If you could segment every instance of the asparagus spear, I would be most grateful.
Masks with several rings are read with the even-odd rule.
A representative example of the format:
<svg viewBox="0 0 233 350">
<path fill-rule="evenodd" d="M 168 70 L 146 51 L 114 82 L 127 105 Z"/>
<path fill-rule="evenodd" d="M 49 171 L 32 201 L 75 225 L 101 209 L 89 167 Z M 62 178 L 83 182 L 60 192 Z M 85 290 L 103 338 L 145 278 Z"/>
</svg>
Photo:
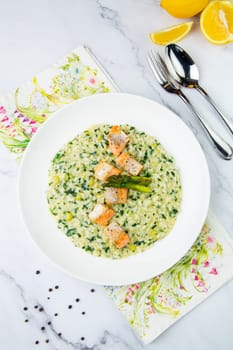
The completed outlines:
<svg viewBox="0 0 233 350">
<path fill-rule="evenodd" d="M 150 192 L 150 190 L 149 186 L 152 180 L 151 178 L 147 177 L 137 176 L 133 176 L 122 175 L 118 176 L 113 176 L 109 177 L 107 181 L 104 185 L 105 187 L 124 188 L 132 189 L 137 191 L 146 193 Z"/>
<path fill-rule="evenodd" d="M 114 176 L 110 176 L 107 181 L 109 182 L 120 183 L 130 183 L 139 184 L 148 185 L 151 183 L 152 179 L 149 177 L 137 176 L 119 175 L 120 176 L 112 175 Z"/>
</svg>

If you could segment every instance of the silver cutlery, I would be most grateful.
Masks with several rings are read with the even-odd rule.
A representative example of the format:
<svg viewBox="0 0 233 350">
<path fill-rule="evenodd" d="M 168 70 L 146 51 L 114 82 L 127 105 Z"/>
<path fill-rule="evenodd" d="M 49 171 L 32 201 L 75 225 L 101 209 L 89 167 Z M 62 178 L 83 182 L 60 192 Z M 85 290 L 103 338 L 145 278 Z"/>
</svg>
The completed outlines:
<svg viewBox="0 0 233 350">
<path fill-rule="evenodd" d="M 233 135 L 233 122 L 222 113 L 212 99 L 207 93 L 199 84 L 199 71 L 197 66 L 190 55 L 183 49 L 179 46 L 175 44 L 170 44 L 166 46 L 165 50 L 167 61 L 168 68 L 170 73 L 175 80 L 180 84 L 185 87 L 191 88 L 195 88 L 202 96 L 204 96 L 221 118 Z"/>
<path fill-rule="evenodd" d="M 221 138 L 206 122 L 202 117 L 194 108 L 192 104 L 186 96 L 181 90 L 179 86 L 176 82 L 170 75 L 166 65 L 159 53 L 152 49 L 147 55 L 148 62 L 152 71 L 161 87 L 167 91 L 167 92 L 175 94 L 181 98 L 184 103 L 188 106 L 193 115 L 197 117 L 212 143 L 214 145 L 218 152 L 224 159 L 229 160 L 233 157 L 233 151 L 230 145 Z"/>
</svg>

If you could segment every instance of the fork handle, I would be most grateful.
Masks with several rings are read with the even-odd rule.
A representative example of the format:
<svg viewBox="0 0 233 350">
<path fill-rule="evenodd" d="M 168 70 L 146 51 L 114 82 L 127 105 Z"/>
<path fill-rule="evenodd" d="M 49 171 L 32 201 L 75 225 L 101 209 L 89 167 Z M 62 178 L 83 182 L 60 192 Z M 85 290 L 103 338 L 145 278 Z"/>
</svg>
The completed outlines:
<svg viewBox="0 0 233 350">
<path fill-rule="evenodd" d="M 209 138 L 214 146 L 218 152 L 224 159 L 228 160 L 232 159 L 233 154 L 233 150 L 232 147 L 217 134 L 203 119 L 201 115 L 197 112 L 192 104 L 183 92 L 180 90 L 178 94 L 178 95 L 189 108 L 194 116 L 197 117 L 200 122 L 202 126 L 205 130 L 209 137 Z"/>
<path fill-rule="evenodd" d="M 233 135 L 233 122 L 228 118 L 220 111 L 218 107 L 212 99 L 208 94 L 200 85 L 196 85 L 196 88 L 199 93 L 204 97 L 205 97 L 207 101 L 211 104 L 214 109 L 218 114 L 224 122 L 225 124 Z"/>
</svg>

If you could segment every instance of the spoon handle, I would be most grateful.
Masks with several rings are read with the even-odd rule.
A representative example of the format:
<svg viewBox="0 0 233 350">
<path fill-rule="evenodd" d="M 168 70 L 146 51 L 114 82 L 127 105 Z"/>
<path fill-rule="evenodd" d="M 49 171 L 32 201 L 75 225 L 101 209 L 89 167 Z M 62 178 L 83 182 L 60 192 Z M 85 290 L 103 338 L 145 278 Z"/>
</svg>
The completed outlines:
<svg viewBox="0 0 233 350">
<path fill-rule="evenodd" d="M 180 89 L 178 95 L 189 108 L 194 116 L 197 117 L 200 122 L 202 126 L 205 130 L 209 137 L 209 138 L 214 146 L 217 150 L 221 157 L 227 160 L 233 159 L 232 158 L 233 154 L 233 150 L 230 145 L 219 136 L 203 119 L 201 115 L 197 112 L 192 104 L 186 96 Z"/>
<path fill-rule="evenodd" d="M 212 106 L 218 114 L 222 119 L 228 128 L 231 132 L 233 135 L 233 122 L 228 118 L 220 111 L 218 107 L 212 99 L 203 88 L 199 85 L 197 85 L 196 88 L 199 93 L 206 98 L 206 99 Z"/>
</svg>

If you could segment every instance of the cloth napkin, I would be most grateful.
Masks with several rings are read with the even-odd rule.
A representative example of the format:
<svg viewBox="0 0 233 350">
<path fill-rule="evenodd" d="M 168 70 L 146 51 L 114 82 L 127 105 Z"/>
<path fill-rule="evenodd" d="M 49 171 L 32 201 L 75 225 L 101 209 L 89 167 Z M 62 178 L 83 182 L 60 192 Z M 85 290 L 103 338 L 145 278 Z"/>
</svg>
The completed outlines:
<svg viewBox="0 0 233 350">
<path fill-rule="evenodd" d="M 138 283 L 128 286 L 106 287 L 107 291 L 119 309 L 126 317 L 138 335 L 145 344 L 152 341 L 175 322 L 203 301 L 227 281 L 233 277 L 233 241 L 221 226 L 213 214 L 209 213 L 207 220 L 195 243 L 181 260 L 165 272 L 145 282 Z M 66 56 L 59 62 L 45 71 L 32 77 L 31 81 L 24 84 L 8 95 L 0 98 L 0 138 L 9 151 L 19 160 L 20 157 L 38 128 L 55 112 L 59 109 L 77 99 L 97 93 L 116 92 L 120 90 L 89 49 L 85 47 L 79 47 Z"/>
</svg>

